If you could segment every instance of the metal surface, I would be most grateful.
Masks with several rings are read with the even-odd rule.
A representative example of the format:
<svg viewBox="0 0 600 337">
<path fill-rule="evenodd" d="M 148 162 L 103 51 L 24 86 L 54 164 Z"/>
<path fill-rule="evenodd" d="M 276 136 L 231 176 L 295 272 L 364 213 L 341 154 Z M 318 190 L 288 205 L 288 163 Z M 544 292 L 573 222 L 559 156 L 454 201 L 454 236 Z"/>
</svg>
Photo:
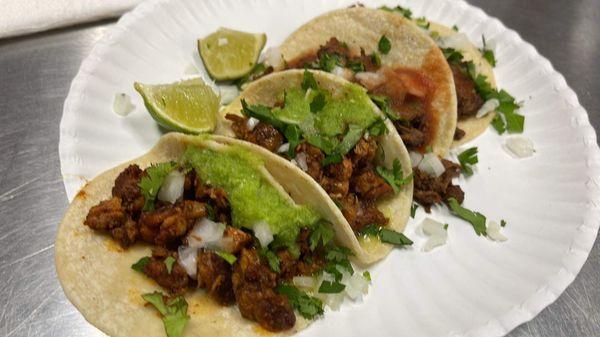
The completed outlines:
<svg viewBox="0 0 600 337">
<path fill-rule="evenodd" d="M 112 22 L 102 22 L 94 24 L 40 34 L 28 37 L 0 41 L 0 332 L 0 336 L 102 336 L 95 328 L 88 324 L 63 295 L 54 270 L 53 243 L 57 226 L 67 205 L 60 174 L 57 144 L 62 106 L 70 84 L 81 62 Z M 524 39 L 536 46 L 566 78 L 569 85 L 576 91 L 594 126 L 600 128 L 600 71 L 596 68 L 600 56 L 600 0 L 527 1 L 517 0 L 472 0 L 472 2 L 520 33 Z M 533 320 L 515 329 L 509 336 L 546 336 L 561 337 L 581 336 L 590 337 L 600 335 L 600 245 L 598 240 L 578 277 L 562 296 Z"/>
</svg>

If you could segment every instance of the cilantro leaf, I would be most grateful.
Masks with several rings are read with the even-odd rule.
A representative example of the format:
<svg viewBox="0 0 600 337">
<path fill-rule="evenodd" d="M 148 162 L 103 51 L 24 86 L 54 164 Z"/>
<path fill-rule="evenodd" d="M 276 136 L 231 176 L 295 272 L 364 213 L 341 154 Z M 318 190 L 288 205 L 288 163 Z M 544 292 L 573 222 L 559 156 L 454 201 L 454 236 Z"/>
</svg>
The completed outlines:
<svg viewBox="0 0 600 337">
<path fill-rule="evenodd" d="M 370 94 L 369 95 L 369 96 L 373 102 L 377 105 L 382 112 L 384 112 L 387 117 L 394 121 L 397 121 L 402 119 L 396 114 L 396 113 L 392 111 L 390 104 L 390 99 L 387 97 L 378 95 Z"/>
<path fill-rule="evenodd" d="M 310 250 L 314 251 L 320 242 L 324 248 L 334 237 L 334 231 L 328 223 L 322 221 L 318 223 L 312 231 L 309 237 L 309 246 Z"/>
<path fill-rule="evenodd" d="M 412 245 L 413 241 L 411 240 L 402 233 L 397 232 L 386 228 L 381 228 L 379 234 L 381 242 L 395 245 L 400 246 L 408 245 Z"/>
<path fill-rule="evenodd" d="M 232 265 L 237 261 L 237 257 L 234 255 L 227 252 L 221 251 L 216 251 L 215 253 L 222 258 L 231 265 Z"/>
<path fill-rule="evenodd" d="M 310 110 L 313 114 L 314 113 L 321 111 L 326 104 L 326 100 L 325 95 L 321 92 L 319 91 L 317 95 L 315 96 L 310 104 Z"/>
<path fill-rule="evenodd" d="M 403 15 L 405 18 L 410 19 L 411 19 L 412 15 L 412 13 L 410 9 L 401 7 L 402 6 L 398 6 L 391 8 L 387 6 L 383 6 L 379 8 L 379 9 L 390 12 L 397 12 Z"/>
<path fill-rule="evenodd" d="M 290 157 L 294 157 L 296 147 L 300 144 L 301 140 L 302 132 L 299 126 L 298 126 L 294 124 L 290 124 L 285 128 L 283 133 L 289 144 L 289 147 L 288 154 Z"/>
<path fill-rule="evenodd" d="M 457 33 L 459 31 L 459 27 L 455 24 L 452 26 L 452 30 L 456 31 Z"/>
<path fill-rule="evenodd" d="M 486 217 L 479 212 L 475 212 L 461 206 L 456 199 L 452 198 L 448 198 L 448 204 L 453 213 L 462 219 L 470 223 L 473 227 L 477 235 L 486 235 Z"/>
<path fill-rule="evenodd" d="M 496 114 L 491 123 L 491 124 L 498 133 L 499 134 L 501 135 L 502 134 L 506 131 L 506 123 L 503 119 L 501 114 Z"/>
<path fill-rule="evenodd" d="M 315 79 L 313 73 L 305 69 L 303 75 L 303 79 L 301 85 L 302 89 L 306 91 L 310 88 L 316 90 L 318 89 L 318 85 Z"/>
<path fill-rule="evenodd" d="M 505 227 L 507 223 L 503 218 L 500 222 L 500 226 L 503 227 Z"/>
<path fill-rule="evenodd" d="M 165 298 L 161 292 L 155 292 L 142 295 L 142 298 L 147 302 L 151 304 L 160 312 L 165 330 L 168 337 L 182 337 L 185 326 L 191 317 L 187 313 L 188 305 L 184 298 L 180 296 L 170 300 L 165 303 Z"/>
<path fill-rule="evenodd" d="M 340 143 L 336 146 L 335 152 L 344 155 L 350 151 L 362 137 L 364 130 L 359 125 L 350 124 L 347 132 Z"/>
<path fill-rule="evenodd" d="M 340 163 L 343 161 L 343 157 L 342 155 L 338 153 L 334 153 L 325 157 L 322 163 L 322 166 L 325 167 L 329 165 L 334 164 Z"/>
<path fill-rule="evenodd" d="M 165 258 L 164 263 L 167 269 L 168 274 L 172 274 L 171 273 L 174 263 L 177 261 L 171 256 L 167 256 L 169 257 Z"/>
<path fill-rule="evenodd" d="M 336 263 L 328 263 L 323 269 L 323 271 L 333 276 L 335 281 L 339 282 L 342 280 L 343 276 L 342 272 L 339 271 Z"/>
<path fill-rule="evenodd" d="M 417 21 L 415 21 L 418 26 L 424 29 L 429 29 L 430 25 L 429 21 L 424 17 L 420 17 L 415 20 Z"/>
<path fill-rule="evenodd" d="M 462 172 L 467 176 L 471 176 L 473 173 L 472 166 L 478 163 L 478 147 L 472 147 L 462 152 L 458 155 L 458 159 L 461 166 Z"/>
<path fill-rule="evenodd" d="M 334 54 L 324 53 L 319 59 L 318 64 L 314 64 L 314 68 L 323 70 L 327 72 L 331 72 L 336 66 L 341 65 L 341 61 L 339 56 Z"/>
<path fill-rule="evenodd" d="M 159 191 L 166 177 L 177 165 L 173 162 L 168 162 L 166 163 L 155 164 L 148 168 L 146 170 L 147 175 L 142 177 L 138 185 L 145 200 L 145 203 L 143 209 L 145 211 L 154 210 L 154 202 Z"/>
<path fill-rule="evenodd" d="M 280 273 L 281 271 L 280 266 L 280 262 L 279 258 L 274 252 L 270 250 L 266 247 L 265 247 L 260 251 L 262 256 L 266 259 L 268 264 L 270 268 L 273 272 Z"/>
<path fill-rule="evenodd" d="M 308 319 L 312 319 L 319 315 L 323 315 L 323 305 L 322 301 L 316 298 L 310 296 L 291 285 L 285 284 L 281 284 L 276 287 L 276 291 L 280 294 L 286 295 L 290 303 L 303 317 Z"/>
<path fill-rule="evenodd" d="M 271 108 L 263 105 L 249 105 L 244 98 L 241 100 L 242 108 L 242 114 L 248 117 L 252 117 L 257 119 L 262 122 L 269 124 L 276 128 L 280 130 L 284 130 L 286 126 L 286 123 L 278 119 L 271 114 Z"/>
<path fill-rule="evenodd" d="M 385 167 L 381 166 L 376 166 L 376 172 L 393 188 L 395 193 L 399 193 L 400 187 L 408 183 L 412 180 L 412 174 L 406 177 L 403 177 L 403 172 L 402 168 L 398 159 L 394 159 L 393 166 L 391 170 Z"/>
<path fill-rule="evenodd" d="M 447 230 L 449 226 L 447 223 L 446 224 L 445 223 L 443 227 L 445 231 L 446 230 Z"/>
<path fill-rule="evenodd" d="M 388 132 L 388 130 L 383 119 L 379 118 L 370 126 L 369 125 L 368 131 L 370 135 L 377 136 L 381 135 L 389 133 Z"/>
<path fill-rule="evenodd" d="M 342 260 L 347 260 L 348 256 L 352 256 L 353 254 L 351 250 L 345 247 L 341 247 L 335 246 L 328 250 L 325 257 L 328 261 L 339 262 L 344 261 Z"/>
<path fill-rule="evenodd" d="M 366 271 L 363 272 L 363 276 L 367 281 L 371 282 L 372 280 L 370 272 L 366 270 Z"/>
<path fill-rule="evenodd" d="M 132 269 L 141 273 L 143 273 L 145 266 L 151 261 L 150 257 L 146 256 L 144 257 L 143 257 L 131 266 Z"/>
<path fill-rule="evenodd" d="M 378 52 L 373 52 L 370 57 L 371 57 L 371 61 L 375 66 L 380 67 L 381 65 L 381 58 Z"/>
<path fill-rule="evenodd" d="M 348 60 L 347 64 L 346 62 L 346 67 L 352 70 L 354 73 L 363 72 L 366 70 L 365 66 L 361 60 Z"/>
<path fill-rule="evenodd" d="M 338 293 L 342 292 L 345 288 L 345 285 L 338 282 L 333 282 L 325 280 L 321 283 L 321 284 L 318 291 L 320 293 Z"/>
<path fill-rule="evenodd" d="M 391 43 L 389 39 L 384 35 L 382 35 L 378 43 L 378 51 L 385 55 L 388 54 L 391 49 Z"/>
<path fill-rule="evenodd" d="M 487 48 L 485 37 L 486 36 L 482 35 L 483 48 L 479 50 L 482 54 L 482 55 L 491 66 L 494 67 L 496 66 L 496 61 L 495 56 L 493 50 Z"/>
<path fill-rule="evenodd" d="M 359 234 L 367 236 L 378 236 L 379 234 L 380 228 L 381 227 L 375 224 L 369 224 L 360 230 Z"/>
<path fill-rule="evenodd" d="M 308 143 L 312 145 L 317 147 L 323 151 L 328 155 L 333 153 L 334 150 L 337 146 L 339 142 L 336 138 L 330 138 L 324 137 L 317 135 L 306 135 L 305 138 Z"/>
<path fill-rule="evenodd" d="M 415 217 L 416 211 L 419 207 L 419 205 L 415 203 L 413 203 L 411 207 L 411 218 L 414 218 Z"/>
</svg>

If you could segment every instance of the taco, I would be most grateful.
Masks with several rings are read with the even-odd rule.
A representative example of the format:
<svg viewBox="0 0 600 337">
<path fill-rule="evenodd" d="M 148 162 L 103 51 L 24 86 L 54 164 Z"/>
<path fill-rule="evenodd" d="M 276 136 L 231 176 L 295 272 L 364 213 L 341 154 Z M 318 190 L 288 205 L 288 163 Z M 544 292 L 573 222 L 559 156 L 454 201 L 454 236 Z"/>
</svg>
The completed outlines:
<svg viewBox="0 0 600 337">
<path fill-rule="evenodd" d="M 346 296 L 353 298 L 361 296 L 368 286 L 368 275 L 355 272 L 348 258 L 358 244 L 353 233 L 345 228 L 311 182 L 289 169 L 287 161 L 255 151 L 249 144 L 229 138 L 216 136 L 193 137 L 174 133 L 163 136 L 154 148 L 145 155 L 101 174 L 86 185 L 76 196 L 60 225 L 55 244 L 56 267 L 59 279 L 66 295 L 87 320 L 111 336 L 169 336 L 255 336 L 264 334 L 266 330 L 286 334 L 298 331 L 323 312 L 323 301 L 333 306 Z"/>
<path fill-rule="evenodd" d="M 442 53 L 433 40 L 410 21 L 399 15 L 379 10 L 362 7 L 354 7 L 330 12 L 309 21 L 291 34 L 279 47 L 287 68 L 307 68 L 324 70 L 344 77 L 365 87 L 373 99 L 393 122 L 409 151 L 426 152 L 430 150 L 443 157 L 452 144 L 456 125 L 456 98 L 451 71 Z"/>
<path fill-rule="evenodd" d="M 331 74 L 321 71 L 290 70 L 273 73 L 250 83 L 237 99 L 221 111 L 223 118 L 216 132 L 256 144 L 257 151 L 266 151 L 271 155 L 287 159 L 292 167 L 319 189 L 322 197 L 348 229 L 352 230 L 360 240 L 361 248 L 355 255 L 362 263 L 371 263 L 384 257 L 393 247 L 386 243 L 403 244 L 389 237 L 399 238 L 410 214 L 412 194 L 412 181 L 410 159 L 407 151 L 391 123 L 370 99 L 364 88 Z"/>
</svg>

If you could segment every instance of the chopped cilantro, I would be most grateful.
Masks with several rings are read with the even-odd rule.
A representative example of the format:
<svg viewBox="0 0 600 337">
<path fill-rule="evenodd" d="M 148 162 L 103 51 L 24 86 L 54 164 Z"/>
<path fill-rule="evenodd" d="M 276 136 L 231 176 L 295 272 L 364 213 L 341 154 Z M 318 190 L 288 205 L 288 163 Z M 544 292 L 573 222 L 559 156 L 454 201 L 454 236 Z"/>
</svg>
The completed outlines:
<svg viewBox="0 0 600 337">
<path fill-rule="evenodd" d="M 324 248 L 334 237 L 334 231 L 328 223 L 320 221 L 322 222 L 318 222 L 314 229 L 312 231 L 309 237 L 309 244 L 310 250 L 315 250 L 320 242 Z"/>
<path fill-rule="evenodd" d="M 317 147 L 323 151 L 328 155 L 333 153 L 339 142 L 336 138 L 330 138 L 324 137 L 317 135 L 306 135 L 305 138 L 308 143 L 312 145 Z"/>
<path fill-rule="evenodd" d="M 341 163 L 343 161 L 343 157 L 342 155 L 338 153 L 334 153 L 325 157 L 322 163 L 323 168 L 324 167 L 333 164 Z"/>
<path fill-rule="evenodd" d="M 385 55 L 388 54 L 391 49 L 391 43 L 389 39 L 384 35 L 382 35 L 378 43 L 378 51 Z"/>
<path fill-rule="evenodd" d="M 459 31 L 459 27 L 455 24 L 452 26 L 452 30 L 456 31 L 457 33 Z"/>
<path fill-rule="evenodd" d="M 288 154 L 290 157 L 294 157 L 296 147 L 300 144 L 302 132 L 299 126 L 298 126 L 294 124 L 290 124 L 285 128 L 283 133 L 289 144 L 289 147 Z"/>
<path fill-rule="evenodd" d="M 280 265 L 280 261 L 277 255 L 266 247 L 263 247 L 260 252 L 262 256 L 266 259 L 268 264 L 270 268 L 273 272 L 279 273 L 281 272 Z"/>
<path fill-rule="evenodd" d="M 491 123 L 491 124 L 496 130 L 499 134 L 503 134 L 506 130 L 506 123 L 503 119 L 501 114 L 497 114 L 493 119 Z"/>
<path fill-rule="evenodd" d="M 411 207 L 411 218 L 414 218 L 415 217 L 416 211 L 419 207 L 419 205 L 415 203 L 413 203 Z"/>
<path fill-rule="evenodd" d="M 181 296 L 168 300 L 165 304 L 165 298 L 161 292 L 155 292 L 142 295 L 142 298 L 147 302 L 151 304 L 160 312 L 167 337 L 182 337 L 184 328 L 190 318 L 187 314 L 188 305 L 184 298 Z"/>
<path fill-rule="evenodd" d="M 412 174 L 406 177 L 403 177 L 403 172 L 402 168 L 398 159 L 394 159 L 393 166 L 391 170 L 386 168 L 382 166 L 377 166 L 376 171 L 394 190 L 396 194 L 400 192 L 400 187 L 408 183 L 412 180 Z"/>
<path fill-rule="evenodd" d="M 274 117 L 271 113 L 271 108 L 261 105 L 250 105 L 243 99 L 241 100 L 242 108 L 242 114 L 248 117 L 252 117 L 257 119 L 262 122 L 269 124 L 276 128 L 280 130 L 284 130 L 286 123 Z"/>
<path fill-rule="evenodd" d="M 374 122 L 368 129 L 369 134 L 375 136 L 383 135 L 388 133 L 388 130 L 385 124 L 384 120 L 379 118 L 379 119 Z"/>
<path fill-rule="evenodd" d="M 449 226 L 447 223 L 446 224 L 445 223 L 443 227 L 445 231 L 446 230 L 447 230 Z"/>
<path fill-rule="evenodd" d="M 348 128 L 347 132 L 340 143 L 336 146 L 335 152 L 344 155 L 350 151 L 356 144 L 361 138 L 364 130 L 359 126 L 351 124 Z"/>
<path fill-rule="evenodd" d="M 410 19 L 411 19 L 412 15 L 412 13 L 410 9 L 399 6 L 398 6 L 391 8 L 387 6 L 383 6 L 379 8 L 384 11 L 393 12 L 397 12 L 403 15 L 405 18 Z"/>
<path fill-rule="evenodd" d="M 324 53 L 320 58 L 318 64 L 314 64 L 314 68 L 323 70 L 327 72 L 331 72 L 335 67 L 336 66 L 341 65 L 341 61 L 338 55 L 326 53 Z"/>
<path fill-rule="evenodd" d="M 448 198 L 448 203 L 453 213 L 464 220 L 470 223 L 473 227 L 477 235 L 486 235 L 486 217 L 479 212 L 475 212 L 461 206 L 456 199 L 452 198 Z"/>
<path fill-rule="evenodd" d="M 237 257 L 234 255 L 227 252 L 221 251 L 216 251 L 215 253 L 226 261 L 231 265 L 232 265 L 237 261 Z"/>
<path fill-rule="evenodd" d="M 429 29 L 430 25 L 429 21 L 424 17 L 420 17 L 416 19 L 416 24 L 420 27 L 425 29 Z"/>
<path fill-rule="evenodd" d="M 174 263 L 177 261 L 171 256 L 167 256 L 169 257 L 165 258 L 164 263 L 167 269 L 168 274 L 172 274 L 171 273 Z"/>
<path fill-rule="evenodd" d="M 365 65 L 359 60 L 349 60 L 346 65 L 347 68 L 351 69 L 354 73 L 363 72 L 366 70 Z"/>
<path fill-rule="evenodd" d="M 155 164 L 148 168 L 146 170 L 147 175 L 142 177 L 138 185 L 145 200 L 145 203 L 143 209 L 145 211 L 154 210 L 154 202 L 159 191 L 166 177 L 177 165 L 173 162 L 168 162 L 166 163 Z"/>
<path fill-rule="evenodd" d="M 478 163 L 478 147 L 472 147 L 462 152 L 458 155 L 458 159 L 461 166 L 462 172 L 467 176 L 471 176 L 473 173 L 472 166 Z"/>
<path fill-rule="evenodd" d="M 144 257 L 143 257 L 131 266 L 132 269 L 141 273 L 143 273 L 145 266 L 151 261 L 150 257 L 146 256 Z"/>
<path fill-rule="evenodd" d="M 338 266 L 334 263 L 328 263 L 323 269 L 323 271 L 333 276 L 335 281 L 339 282 L 342 280 L 343 276 L 342 272 L 340 272 L 336 266 Z"/>
<path fill-rule="evenodd" d="M 397 121 L 401 119 L 396 113 L 392 111 L 390 104 L 390 99 L 387 97 L 379 95 L 369 94 L 369 96 L 373 102 L 377 105 L 382 112 L 384 112 L 387 117 L 394 121 Z"/>
<path fill-rule="evenodd" d="M 507 223 L 503 218 L 500 222 L 500 226 L 503 227 L 505 227 Z"/>
<path fill-rule="evenodd" d="M 319 315 L 323 315 L 323 305 L 322 301 L 316 298 L 310 296 L 291 285 L 285 284 L 281 284 L 276 287 L 277 292 L 286 296 L 290 302 L 290 303 L 303 317 L 308 319 L 312 319 Z"/>
<path fill-rule="evenodd" d="M 347 259 L 349 257 L 347 256 L 352 256 L 353 254 L 351 250 L 345 247 L 340 247 L 336 246 L 331 248 L 327 251 L 325 258 L 329 261 L 339 262 Z"/>
<path fill-rule="evenodd" d="M 325 280 L 321 283 L 321 284 L 318 291 L 320 293 L 338 293 L 342 292 L 345 288 L 345 285 L 338 282 L 337 281 L 333 282 Z"/>
<path fill-rule="evenodd" d="M 318 85 L 315 79 L 313 74 L 309 71 L 305 69 L 303 75 L 303 80 L 301 84 L 302 89 L 304 90 L 308 90 L 309 88 L 317 90 L 318 89 Z"/>
<path fill-rule="evenodd" d="M 321 92 L 319 92 L 313 99 L 311 103 L 310 104 L 310 111 L 314 113 L 321 111 L 326 104 L 326 100 L 325 95 Z"/>
<path fill-rule="evenodd" d="M 374 52 L 371 55 L 371 61 L 374 65 L 378 67 L 381 66 L 381 58 L 379 54 L 380 53 Z"/>
<path fill-rule="evenodd" d="M 492 67 L 496 67 L 496 62 L 495 55 L 493 51 L 493 50 L 487 48 L 485 37 L 486 36 L 482 35 L 483 48 L 479 50 L 482 54 L 484 58 Z"/>
<path fill-rule="evenodd" d="M 371 282 L 372 280 L 371 275 L 369 271 L 365 271 L 363 272 L 363 276 L 367 281 Z"/>
<path fill-rule="evenodd" d="M 378 236 L 379 234 L 380 228 L 381 227 L 375 224 L 369 224 L 360 230 L 359 234 L 367 236 Z"/>
<path fill-rule="evenodd" d="M 408 245 L 412 245 L 413 241 L 411 240 L 402 233 L 397 232 L 386 228 L 382 228 L 379 233 L 379 235 L 381 242 L 395 245 L 400 246 Z"/>
</svg>

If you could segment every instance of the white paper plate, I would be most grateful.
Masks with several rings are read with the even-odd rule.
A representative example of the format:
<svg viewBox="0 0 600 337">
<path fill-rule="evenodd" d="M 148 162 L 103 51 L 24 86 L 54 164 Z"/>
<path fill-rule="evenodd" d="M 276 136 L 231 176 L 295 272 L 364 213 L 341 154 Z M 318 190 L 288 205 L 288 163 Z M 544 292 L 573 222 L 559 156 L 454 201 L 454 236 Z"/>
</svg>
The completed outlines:
<svg viewBox="0 0 600 337">
<path fill-rule="evenodd" d="M 449 25 L 457 24 L 473 41 L 479 41 L 482 33 L 497 52 L 498 64 L 495 70 L 499 85 L 524 102 L 523 112 L 526 116 L 526 136 L 534 141 L 537 152 L 532 158 L 520 160 L 511 158 L 501 147 L 505 138 L 490 130 L 473 142 L 480 150 L 478 172 L 471 178 L 459 181 L 466 191 L 465 205 L 497 220 L 506 219 L 509 225 L 502 231 L 510 239 L 504 243 L 497 243 L 475 235 L 470 225 L 440 210 L 434 210 L 433 217 L 450 224 L 448 244 L 429 253 L 420 252 L 425 239 L 414 232 L 424 215 L 421 211 L 408 227 L 407 234 L 416 241 L 412 249 L 395 251 L 373 270 L 373 285 L 363 303 L 344 304 L 339 312 L 331 312 L 303 332 L 303 336 L 322 336 L 332 331 L 341 336 L 500 336 L 533 317 L 554 300 L 573 280 L 585 261 L 597 235 L 600 213 L 598 209 L 600 153 L 586 113 L 563 78 L 532 46 L 484 12 L 461 1 L 403 1 L 416 14 Z M 67 193 L 70 200 L 86 180 L 111 167 L 146 152 L 162 134 L 147 112 L 133 88 L 133 82 L 160 83 L 180 80 L 191 63 L 202 69 L 202 64 L 197 55 L 195 41 L 222 26 L 268 34 L 268 46 L 278 44 L 302 23 L 326 11 L 348 6 L 356 1 L 306 0 L 210 0 L 152 0 L 144 3 L 128 14 L 101 40 L 83 63 L 66 100 L 60 130 L 60 160 Z M 123 91 L 133 98 L 136 110 L 124 119 L 112 111 L 113 96 Z M 373 0 L 368 6 L 378 6 L 385 3 Z"/>
</svg>

